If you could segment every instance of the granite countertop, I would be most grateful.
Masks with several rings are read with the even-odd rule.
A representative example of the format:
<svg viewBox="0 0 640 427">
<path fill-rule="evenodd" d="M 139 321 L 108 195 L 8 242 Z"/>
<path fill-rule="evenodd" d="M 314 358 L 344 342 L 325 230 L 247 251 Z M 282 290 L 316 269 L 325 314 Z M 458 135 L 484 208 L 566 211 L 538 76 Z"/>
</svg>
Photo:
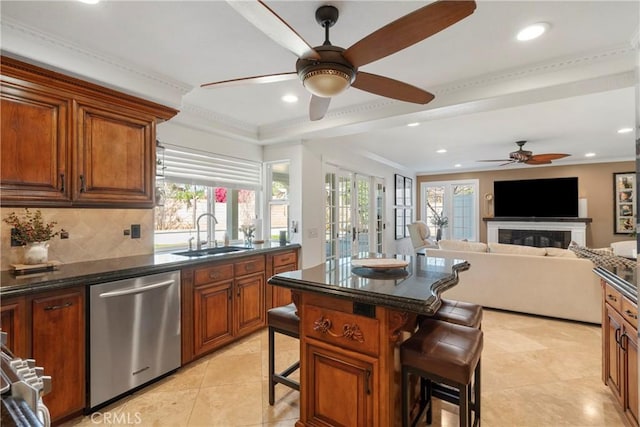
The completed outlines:
<svg viewBox="0 0 640 427">
<path fill-rule="evenodd" d="M 300 244 L 293 244 L 281 245 L 277 242 L 266 242 L 262 244 L 254 244 L 252 248 L 240 251 L 213 255 L 194 257 L 164 253 L 116 258 L 83 262 L 64 264 L 57 270 L 40 273 L 21 275 L 16 275 L 6 270 L 0 272 L 0 296 L 4 298 L 81 285 L 89 285 L 175 270 L 203 263 L 229 261 L 249 255 L 265 253 L 286 249 L 300 248 Z"/>
<path fill-rule="evenodd" d="M 622 293 L 629 300 L 636 304 L 638 303 L 637 278 L 637 268 L 627 268 L 620 266 L 603 267 L 599 266 L 594 269 L 594 272 L 609 284 Z"/>
<path fill-rule="evenodd" d="M 353 267 L 349 257 L 330 261 L 311 268 L 278 274 L 270 278 L 268 283 L 296 290 L 312 292 L 353 300 L 355 302 L 377 305 L 428 315 L 432 315 L 439 307 L 441 293 L 458 283 L 458 273 L 470 269 L 470 264 L 464 260 L 423 256 L 389 255 L 362 253 L 352 259 L 372 257 L 391 258 L 410 262 L 404 269 L 393 269 L 380 271 L 359 267 Z"/>
</svg>

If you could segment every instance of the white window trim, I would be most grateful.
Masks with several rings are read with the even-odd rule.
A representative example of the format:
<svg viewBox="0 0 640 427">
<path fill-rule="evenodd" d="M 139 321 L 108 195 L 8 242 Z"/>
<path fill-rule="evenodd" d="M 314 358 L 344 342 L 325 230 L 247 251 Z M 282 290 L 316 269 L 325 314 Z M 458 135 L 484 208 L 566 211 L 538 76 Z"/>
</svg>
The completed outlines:
<svg viewBox="0 0 640 427">
<path fill-rule="evenodd" d="M 474 213 L 473 224 L 474 222 L 473 237 L 473 241 L 479 241 L 480 237 L 480 216 L 479 179 L 467 179 L 463 180 L 441 181 L 435 181 L 421 182 L 420 187 L 420 193 L 421 197 L 420 202 L 420 210 L 421 218 L 423 219 L 427 218 L 426 205 L 426 191 L 428 187 L 435 186 L 445 186 L 445 215 L 450 218 L 450 222 L 452 225 L 454 220 L 451 216 L 452 208 L 452 201 L 450 195 L 452 187 L 456 185 L 472 185 L 475 190 L 473 196 Z"/>
</svg>

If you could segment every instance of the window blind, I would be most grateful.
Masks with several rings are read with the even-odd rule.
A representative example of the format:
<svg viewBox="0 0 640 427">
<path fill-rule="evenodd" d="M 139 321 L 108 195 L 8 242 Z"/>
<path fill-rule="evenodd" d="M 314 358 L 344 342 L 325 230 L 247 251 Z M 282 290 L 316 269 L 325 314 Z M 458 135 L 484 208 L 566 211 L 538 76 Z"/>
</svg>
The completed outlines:
<svg viewBox="0 0 640 427">
<path fill-rule="evenodd" d="M 261 163 L 252 161 L 208 153 L 162 143 L 164 149 L 164 176 L 168 181 L 217 187 L 224 187 L 236 189 L 245 189 L 262 190 L 262 168 Z"/>
</svg>

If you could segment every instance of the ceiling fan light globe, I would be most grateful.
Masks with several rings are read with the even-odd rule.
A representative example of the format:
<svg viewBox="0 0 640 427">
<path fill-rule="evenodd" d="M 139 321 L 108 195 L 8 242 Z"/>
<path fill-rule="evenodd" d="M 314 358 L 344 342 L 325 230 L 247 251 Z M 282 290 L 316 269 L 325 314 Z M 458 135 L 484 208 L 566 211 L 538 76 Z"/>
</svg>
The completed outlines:
<svg viewBox="0 0 640 427">
<path fill-rule="evenodd" d="M 317 96 L 327 98 L 335 96 L 345 91 L 350 85 L 352 80 L 350 75 L 342 71 L 334 69 L 325 68 L 323 69 L 315 69 L 310 71 L 303 76 L 303 84 L 308 91 Z"/>
</svg>

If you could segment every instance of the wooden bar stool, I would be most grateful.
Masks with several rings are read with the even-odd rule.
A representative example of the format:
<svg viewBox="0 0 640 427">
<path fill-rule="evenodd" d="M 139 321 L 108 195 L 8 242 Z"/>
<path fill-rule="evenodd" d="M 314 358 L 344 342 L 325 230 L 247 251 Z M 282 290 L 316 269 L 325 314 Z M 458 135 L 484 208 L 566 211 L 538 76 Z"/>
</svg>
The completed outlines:
<svg viewBox="0 0 640 427">
<path fill-rule="evenodd" d="M 446 385 L 457 391 L 455 399 L 447 400 L 459 406 L 460 427 L 480 426 L 480 387 L 481 383 L 480 362 L 483 343 L 483 332 L 479 329 L 459 325 L 439 320 L 425 319 L 418 331 L 401 345 L 403 427 L 413 426 L 427 409 L 427 424 L 431 424 L 432 418 L 432 382 Z M 420 407 L 414 420 L 410 420 L 411 410 L 410 394 L 411 390 L 410 378 L 412 374 L 421 377 L 421 390 Z"/>
<path fill-rule="evenodd" d="M 299 361 L 293 364 L 281 372 L 275 373 L 275 332 L 295 338 L 299 338 L 299 318 L 296 312 L 297 310 L 295 305 L 292 303 L 285 306 L 272 308 L 267 311 L 268 334 L 269 372 L 269 404 L 273 406 L 275 399 L 275 385 L 279 383 L 299 391 L 300 387 L 299 382 L 289 379 L 288 376 L 297 370 L 300 365 Z"/>
</svg>

